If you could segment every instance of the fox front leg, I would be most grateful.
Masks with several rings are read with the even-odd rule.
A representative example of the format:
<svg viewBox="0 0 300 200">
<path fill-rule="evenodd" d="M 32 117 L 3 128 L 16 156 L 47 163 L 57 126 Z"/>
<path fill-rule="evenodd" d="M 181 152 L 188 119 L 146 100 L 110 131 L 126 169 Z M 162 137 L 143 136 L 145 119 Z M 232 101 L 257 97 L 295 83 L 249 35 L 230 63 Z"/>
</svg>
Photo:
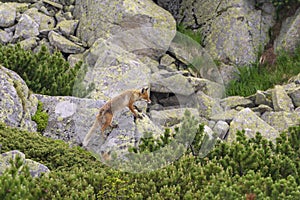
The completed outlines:
<svg viewBox="0 0 300 200">
<path fill-rule="evenodd" d="M 130 110 L 134 115 L 135 119 L 136 118 L 142 119 L 143 117 L 138 114 L 135 110 L 135 107 L 137 107 L 132 104 L 134 103 L 130 104 L 128 105 L 130 106 L 128 106 Z"/>
</svg>

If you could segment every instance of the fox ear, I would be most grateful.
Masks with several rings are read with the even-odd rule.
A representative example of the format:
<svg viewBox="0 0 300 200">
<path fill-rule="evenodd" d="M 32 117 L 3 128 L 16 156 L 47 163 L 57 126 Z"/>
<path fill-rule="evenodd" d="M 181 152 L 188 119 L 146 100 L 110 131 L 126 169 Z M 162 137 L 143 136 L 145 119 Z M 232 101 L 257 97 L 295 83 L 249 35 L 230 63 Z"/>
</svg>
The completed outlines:
<svg viewBox="0 0 300 200">
<path fill-rule="evenodd" d="M 142 94 L 146 92 L 148 92 L 146 91 L 150 88 L 146 87 L 144 88 L 142 88 L 141 92 Z"/>
</svg>

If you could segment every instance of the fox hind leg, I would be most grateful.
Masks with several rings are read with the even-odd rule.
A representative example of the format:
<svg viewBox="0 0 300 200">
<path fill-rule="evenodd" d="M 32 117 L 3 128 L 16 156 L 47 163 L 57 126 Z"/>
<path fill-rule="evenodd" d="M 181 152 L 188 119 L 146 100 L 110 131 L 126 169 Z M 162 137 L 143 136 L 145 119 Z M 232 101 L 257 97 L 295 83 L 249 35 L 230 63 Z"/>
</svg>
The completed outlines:
<svg viewBox="0 0 300 200">
<path fill-rule="evenodd" d="M 106 112 L 103 117 L 106 119 L 102 121 L 104 121 L 102 125 L 101 130 L 103 136 L 105 139 L 104 132 L 109 125 L 111 128 L 117 128 L 118 126 L 117 124 L 113 125 L 112 122 L 113 118 L 113 114 L 110 112 Z"/>
</svg>

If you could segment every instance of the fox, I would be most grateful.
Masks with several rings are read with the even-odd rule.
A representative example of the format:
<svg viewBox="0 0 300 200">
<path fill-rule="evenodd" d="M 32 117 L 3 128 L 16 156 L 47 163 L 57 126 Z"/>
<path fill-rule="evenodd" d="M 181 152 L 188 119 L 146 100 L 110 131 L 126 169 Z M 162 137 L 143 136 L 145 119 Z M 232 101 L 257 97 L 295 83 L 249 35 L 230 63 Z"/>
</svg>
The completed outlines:
<svg viewBox="0 0 300 200">
<path fill-rule="evenodd" d="M 97 114 L 96 119 L 89 131 L 85 137 L 82 144 L 85 148 L 89 142 L 92 135 L 95 130 L 98 126 L 101 126 L 101 132 L 104 139 L 106 139 L 106 136 L 104 134 L 105 129 L 110 126 L 111 128 L 115 128 L 119 125 L 113 125 L 112 122 L 114 114 L 119 111 L 127 107 L 129 108 L 129 109 L 133 114 L 135 118 L 142 118 L 135 110 L 135 109 L 139 111 L 139 110 L 134 104 L 135 102 L 143 100 L 150 104 L 151 102 L 149 94 L 149 87 L 145 87 L 141 89 L 135 89 L 127 90 L 117 96 L 114 97 L 107 102 L 99 109 L 99 113 Z"/>
</svg>

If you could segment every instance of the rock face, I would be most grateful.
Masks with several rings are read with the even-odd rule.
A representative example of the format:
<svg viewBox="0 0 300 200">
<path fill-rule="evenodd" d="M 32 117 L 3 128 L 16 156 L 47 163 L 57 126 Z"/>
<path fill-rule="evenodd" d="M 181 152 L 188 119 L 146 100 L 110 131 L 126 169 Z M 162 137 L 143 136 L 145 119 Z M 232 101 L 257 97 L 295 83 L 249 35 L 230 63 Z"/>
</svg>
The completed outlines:
<svg viewBox="0 0 300 200">
<path fill-rule="evenodd" d="M 214 59 L 217 59 L 227 63 L 227 62 L 241 65 L 255 61 L 257 51 L 260 45 L 265 45 L 268 41 L 268 31 L 274 22 L 273 17 L 275 13 L 275 10 L 271 3 L 262 3 L 261 9 L 255 9 L 255 1 L 241 0 L 228 1 L 202 0 L 196 1 L 190 0 L 184 1 L 173 0 L 169 1 L 157 1 L 159 5 L 170 11 L 178 23 L 182 23 L 183 26 L 190 27 L 195 30 L 201 30 L 203 37 L 203 44 Z"/>
<path fill-rule="evenodd" d="M 275 49 L 275 51 L 278 51 L 283 50 L 293 52 L 295 49 L 300 43 L 300 7 L 296 12 L 294 16 L 287 18 L 282 25 L 282 27 L 280 33 L 278 37 L 275 41 L 274 43 Z"/>
<path fill-rule="evenodd" d="M 36 111 L 37 105 L 37 99 L 31 95 L 27 86 L 25 82 L 21 79 L 19 75 L 12 71 L 0 66 L 0 109 L 0 121 L 5 123 L 10 126 L 14 127 L 18 127 L 30 131 L 36 131 L 36 124 L 30 119 Z"/>
<path fill-rule="evenodd" d="M 13 151 L 8 152 L 1 154 L 0 155 L 0 175 L 8 168 L 10 167 L 10 162 L 11 158 L 13 160 L 18 156 L 20 157 L 23 162 L 23 165 L 27 165 L 29 168 L 30 173 L 32 176 L 33 177 L 38 177 L 45 173 L 49 173 L 50 171 L 47 166 L 43 165 L 39 163 L 29 159 L 25 159 L 25 154 L 22 153 L 22 152 L 15 150 Z"/>
</svg>

